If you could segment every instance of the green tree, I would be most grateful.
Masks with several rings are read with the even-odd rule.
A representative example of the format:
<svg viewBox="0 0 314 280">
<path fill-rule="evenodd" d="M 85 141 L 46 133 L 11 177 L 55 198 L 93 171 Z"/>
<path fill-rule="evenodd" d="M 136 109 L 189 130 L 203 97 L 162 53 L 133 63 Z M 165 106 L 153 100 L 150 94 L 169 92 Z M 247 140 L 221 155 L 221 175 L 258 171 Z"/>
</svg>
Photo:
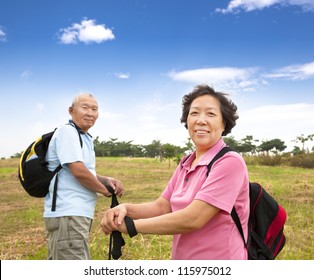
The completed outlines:
<svg viewBox="0 0 314 280">
<path fill-rule="evenodd" d="M 300 147 L 296 146 L 295 145 L 293 151 L 292 149 L 292 154 L 295 155 L 302 154 L 302 149 L 301 151 Z"/>
<path fill-rule="evenodd" d="M 163 160 L 162 151 L 162 145 L 160 141 L 161 140 L 153 140 L 151 144 L 145 145 L 144 144 L 145 154 L 148 157 L 156 158 L 160 158 L 160 162 L 161 161 Z"/>
<path fill-rule="evenodd" d="M 177 153 L 178 147 L 175 146 L 171 144 L 166 143 L 168 144 L 164 144 L 162 148 L 163 152 L 163 154 L 164 158 L 168 159 L 169 163 L 169 168 L 171 167 L 171 163 L 170 159 L 175 157 Z"/>
<path fill-rule="evenodd" d="M 240 141 L 238 148 L 238 152 L 245 154 L 252 153 L 250 154 L 255 154 L 257 146 L 252 142 L 258 142 L 258 140 L 254 140 L 253 137 L 254 136 L 248 135 Z"/>
<path fill-rule="evenodd" d="M 189 152 L 187 153 L 191 153 L 195 150 L 195 146 L 190 137 L 189 137 L 187 141 L 186 143 L 185 141 L 185 151 Z"/>
<path fill-rule="evenodd" d="M 297 137 L 296 138 L 293 142 L 299 143 L 299 141 L 302 145 L 302 152 L 305 152 L 305 143 L 308 141 L 313 141 L 314 137 L 314 134 L 311 134 L 305 137 L 304 134 L 300 134 L 302 135 Z"/>
<path fill-rule="evenodd" d="M 263 141 L 258 147 L 260 151 L 270 153 L 268 152 L 274 149 L 274 150 L 280 152 L 284 151 L 287 147 L 284 142 L 277 138 L 275 139 L 270 140 L 266 141 Z"/>
<path fill-rule="evenodd" d="M 231 148 L 236 151 L 239 151 L 239 145 L 240 145 L 238 141 L 237 142 L 233 136 L 229 136 L 231 137 L 225 137 L 223 138 L 225 143 Z"/>
</svg>

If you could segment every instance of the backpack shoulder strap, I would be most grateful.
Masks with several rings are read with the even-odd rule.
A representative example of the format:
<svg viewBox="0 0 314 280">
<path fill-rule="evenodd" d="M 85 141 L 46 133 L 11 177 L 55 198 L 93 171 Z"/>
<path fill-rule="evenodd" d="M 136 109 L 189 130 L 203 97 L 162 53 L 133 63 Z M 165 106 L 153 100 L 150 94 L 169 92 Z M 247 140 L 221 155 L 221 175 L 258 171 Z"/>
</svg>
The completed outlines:
<svg viewBox="0 0 314 280">
<path fill-rule="evenodd" d="M 208 165 L 207 167 L 207 171 L 206 176 L 208 176 L 209 172 L 210 172 L 211 168 L 215 161 L 222 157 L 223 155 L 230 151 L 233 151 L 230 147 L 226 146 L 222 148 L 211 161 Z"/>
<path fill-rule="evenodd" d="M 192 154 L 189 154 L 185 156 L 180 160 L 180 168 L 182 169 L 183 168 L 183 164 L 188 160 L 188 157 L 189 159 Z"/>
<path fill-rule="evenodd" d="M 234 222 L 236 225 L 240 233 L 244 243 L 244 244 L 247 249 L 247 242 L 245 240 L 242 226 L 238 215 L 235 209 L 235 207 L 233 207 L 231 214 L 232 217 Z"/>
<path fill-rule="evenodd" d="M 58 182 L 58 173 L 62 168 L 61 164 L 54 170 L 54 174 L 56 174 L 56 175 L 53 192 L 52 205 L 51 211 L 55 211 L 56 207 L 57 192 Z M 78 133 L 80 144 L 82 149 L 83 145 L 83 142 L 81 137 L 81 133 L 83 133 L 77 125 L 71 120 L 70 120 L 68 124 L 74 127 Z"/>
<path fill-rule="evenodd" d="M 220 150 L 208 165 L 207 167 L 207 171 L 206 175 L 207 177 L 209 173 L 214 162 L 220 158 L 225 154 L 230 151 L 233 151 L 230 147 L 226 146 Z M 232 217 L 241 235 L 246 248 L 247 248 L 247 244 L 245 240 L 243 231 L 241 223 L 237 213 L 235 209 L 235 207 L 233 207 L 231 214 Z"/>
<path fill-rule="evenodd" d="M 77 131 L 79 138 L 81 147 L 83 147 L 83 143 L 82 139 L 81 134 L 83 134 L 83 131 L 72 121 L 74 120 L 69 120 L 68 126 L 69 125 L 70 125 L 74 127 Z"/>
</svg>

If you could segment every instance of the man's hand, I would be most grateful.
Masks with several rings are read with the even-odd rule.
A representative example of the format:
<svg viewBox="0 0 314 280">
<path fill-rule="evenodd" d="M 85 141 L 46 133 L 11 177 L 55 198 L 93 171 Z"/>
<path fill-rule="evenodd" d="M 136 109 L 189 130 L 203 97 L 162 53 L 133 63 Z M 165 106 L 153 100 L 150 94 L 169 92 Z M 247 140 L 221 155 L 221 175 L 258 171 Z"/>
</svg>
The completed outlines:
<svg viewBox="0 0 314 280">
<path fill-rule="evenodd" d="M 111 177 L 101 176 L 102 175 L 97 175 L 98 180 L 105 186 L 113 189 L 114 193 L 120 197 L 124 194 L 124 187 L 121 181 Z M 112 195 L 112 194 L 108 189 L 108 195 L 105 195 L 108 197 Z"/>
<path fill-rule="evenodd" d="M 109 177 L 98 175 L 95 177 L 86 167 L 83 162 L 74 162 L 68 164 L 70 170 L 74 177 L 78 180 L 81 185 L 90 190 L 104 195 L 109 197 L 113 194 L 108 190 L 109 187 L 113 189 L 114 193 L 121 197 L 124 193 L 124 189 L 123 184 L 119 180 Z"/>
</svg>

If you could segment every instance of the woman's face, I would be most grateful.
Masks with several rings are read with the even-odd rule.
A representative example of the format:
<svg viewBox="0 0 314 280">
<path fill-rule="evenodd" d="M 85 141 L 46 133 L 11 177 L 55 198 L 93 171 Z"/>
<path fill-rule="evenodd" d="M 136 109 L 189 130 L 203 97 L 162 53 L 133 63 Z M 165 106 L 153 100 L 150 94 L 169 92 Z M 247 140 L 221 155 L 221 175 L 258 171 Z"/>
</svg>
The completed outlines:
<svg viewBox="0 0 314 280">
<path fill-rule="evenodd" d="M 221 112 L 219 100 L 209 95 L 203 95 L 194 99 L 191 105 L 187 120 L 187 123 L 189 134 L 196 147 L 196 151 L 204 153 L 218 142 L 221 137 L 224 130 L 224 124 Z"/>
</svg>

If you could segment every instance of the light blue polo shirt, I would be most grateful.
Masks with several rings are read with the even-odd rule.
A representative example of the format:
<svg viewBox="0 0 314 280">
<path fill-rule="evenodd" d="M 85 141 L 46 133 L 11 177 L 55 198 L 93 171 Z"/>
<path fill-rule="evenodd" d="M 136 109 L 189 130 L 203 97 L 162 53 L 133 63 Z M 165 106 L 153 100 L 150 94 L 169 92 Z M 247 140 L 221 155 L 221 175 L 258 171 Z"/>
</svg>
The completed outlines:
<svg viewBox="0 0 314 280">
<path fill-rule="evenodd" d="M 92 174 L 96 176 L 95 165 L 95 155 L 93 141 L 90 135 L 81 133 L 81 137 L 83 145 L 81 148 L 78 131 L 71 125 L 61 125 L 55 132 L 50 142 L 46 158 L 49 163 L 48 167 L 52 172 L 60 163 L 63 168 L 59 171 L 57 192 L 56 207 L 55 211 L 51 211 L 55 176 L 50 184 L 49 193 L 45 196 L 44 213 L 44 218 L 67 216 L 81 216 L 93 219 L 97 198 L 97 194 L 81 185 L 72 174 L 68 166 L 68 163 L 79 162 L 77 161 L 83 162 Z"/>
</svg>

